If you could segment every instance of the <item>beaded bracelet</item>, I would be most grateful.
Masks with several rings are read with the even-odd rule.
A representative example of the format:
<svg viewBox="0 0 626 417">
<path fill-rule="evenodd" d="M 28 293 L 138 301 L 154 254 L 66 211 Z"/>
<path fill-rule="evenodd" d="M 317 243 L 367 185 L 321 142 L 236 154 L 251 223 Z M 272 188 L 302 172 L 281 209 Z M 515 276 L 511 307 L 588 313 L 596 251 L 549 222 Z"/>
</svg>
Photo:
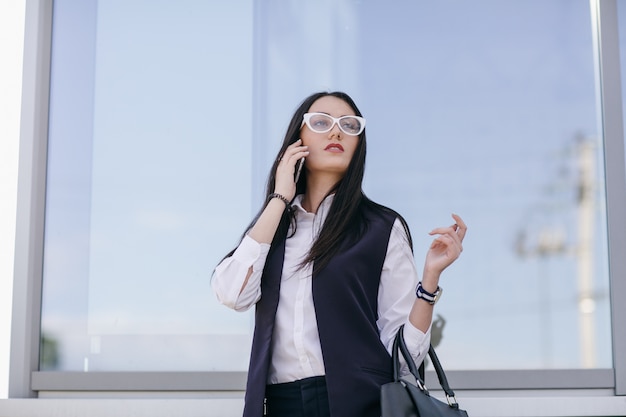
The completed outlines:
<svg viewBox="0 0 626 417">
<path fill-rule="evenodd" d="M 274 198 L 278 198 L 284 202 L 287 208 L 291 207 L 290 206 L 290 202 L 287 198 L 282 195 L 278 193 L 273 193 L 269 195 L 268 200 L 268 201 Z"/>
</svg>

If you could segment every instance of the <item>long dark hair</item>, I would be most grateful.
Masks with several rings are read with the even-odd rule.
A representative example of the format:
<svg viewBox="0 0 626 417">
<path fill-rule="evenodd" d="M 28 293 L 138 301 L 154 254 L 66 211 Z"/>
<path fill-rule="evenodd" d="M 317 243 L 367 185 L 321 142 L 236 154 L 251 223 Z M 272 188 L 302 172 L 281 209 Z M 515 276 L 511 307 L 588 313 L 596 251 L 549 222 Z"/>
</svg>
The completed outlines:
<svg viewBox="0 0 626 417">
<path fill-rule="evenodd" d="M 412 249 L 412 242 L 409 230 L 405 221 L 399 214 L 388 208 L 380 205 L 367 198 L 361 189 L 364 176 L 366 153 L 366 134 L 365 129 L 361 134 L 353 157 L 342 179 L 328 192 L 335 195 L 323 226 L 302 264 L 313 262 L 316 270 L 324 268 L 328 263 L 339 251 L 346 240 L 351 241 L 358 239 L 365 231 L 367 226 L 364 216 L 363 210 L 369 207 L 375 210 L 387 211 L 395 214 L 401 221 L 405 229 L 409 244 Z M 314 102 L 323 97 L 330 96 L 343 100 L 350 106 L 357 116 L 363 116 L 351 97 L 342 91 L 315 93 L 304 99 L 294 113 L 288 127 L 282 144 L 270 170 L 266 186 L 266 197 L 265 202 L 244 233 L 242 237 L 254 226 L 264 209 L 270 194 L 274 192 L 277 166 L 287 147 L 299 139 L 304 114 L 309 111 Z M 292 211 L 286 210 L 282 217 L 271 246 L 285 238 L 291 224 L 295 232 L 295 216 Z M 306 170 L 303 170 L 296 186 L 296 195 L 306 193 Z M 232 255 L 233 250 L 226 257 Z"/>
</svg>

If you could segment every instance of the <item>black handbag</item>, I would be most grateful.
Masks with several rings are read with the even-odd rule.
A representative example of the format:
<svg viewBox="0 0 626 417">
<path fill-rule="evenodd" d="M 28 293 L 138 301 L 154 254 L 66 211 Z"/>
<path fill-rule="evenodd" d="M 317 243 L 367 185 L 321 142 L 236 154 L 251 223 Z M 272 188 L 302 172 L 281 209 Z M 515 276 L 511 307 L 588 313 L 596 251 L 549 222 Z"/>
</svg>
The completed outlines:
<svg viewBox="0 0 626 417">
<path fill-rule="evenodd" d="M 447 403 L 431 396 L 424 383 L 423 373 L 419 372 L 406 346 L 403 336 L 403 325 L 398 331 L 394 340 L 392 356 L 394 381 L 383 385 L 381 389 L 381 405 L 382 417 L 468 417 L 467 412 L 459 408 L 453 390 L 449 387 L 447 379 L 433 347 L 430 345 L 429 355 L 437 374 L 440 384 L 446 395 Z M 400 360 L 398 352 L 402 353 L 411 373 L 416 379 L 415 383 L 400 376 Z"/>
</svg>

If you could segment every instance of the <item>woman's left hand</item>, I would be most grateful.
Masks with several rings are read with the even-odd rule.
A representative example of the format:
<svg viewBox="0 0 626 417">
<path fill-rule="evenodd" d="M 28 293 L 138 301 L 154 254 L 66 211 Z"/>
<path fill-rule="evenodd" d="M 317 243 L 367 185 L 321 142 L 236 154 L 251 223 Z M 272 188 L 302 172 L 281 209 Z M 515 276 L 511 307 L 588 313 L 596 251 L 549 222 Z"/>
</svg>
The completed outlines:
<svg viewBox="0 0 626 417">
<path fill-rule="evenodd" d="M 462 242 L 467 231 L 467 227 L 461 218 L 455 214 L 451 214 L 456 223 L 448 227 L 441 227 L 433 230 L 428 234 L 433 235 L 438 235 L 432 243 L 427 253 L 425 263 L 425 274 L 428 273 L 438 275 L 458 258 L 463 249 Z"/>
</svg>

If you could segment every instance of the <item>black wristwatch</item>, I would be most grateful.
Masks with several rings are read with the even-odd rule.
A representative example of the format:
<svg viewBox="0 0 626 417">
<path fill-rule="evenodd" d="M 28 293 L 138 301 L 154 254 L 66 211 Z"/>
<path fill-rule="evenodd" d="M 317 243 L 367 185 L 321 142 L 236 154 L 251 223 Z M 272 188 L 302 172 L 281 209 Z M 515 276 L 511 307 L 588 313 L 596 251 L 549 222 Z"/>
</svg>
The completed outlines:
<svg viewBox="0 0 626 417">
<path fill-rule="evenodd" d="M 443 289 L 439 285 L 434 293 L 427 292 L 422 286 L 421 280 L 417 285 L 416 294 L 417 298 L 420 298 L 430 303 L 428 304 L 434 305 L 438 301 L 441 296 Z"/>
</svg>

